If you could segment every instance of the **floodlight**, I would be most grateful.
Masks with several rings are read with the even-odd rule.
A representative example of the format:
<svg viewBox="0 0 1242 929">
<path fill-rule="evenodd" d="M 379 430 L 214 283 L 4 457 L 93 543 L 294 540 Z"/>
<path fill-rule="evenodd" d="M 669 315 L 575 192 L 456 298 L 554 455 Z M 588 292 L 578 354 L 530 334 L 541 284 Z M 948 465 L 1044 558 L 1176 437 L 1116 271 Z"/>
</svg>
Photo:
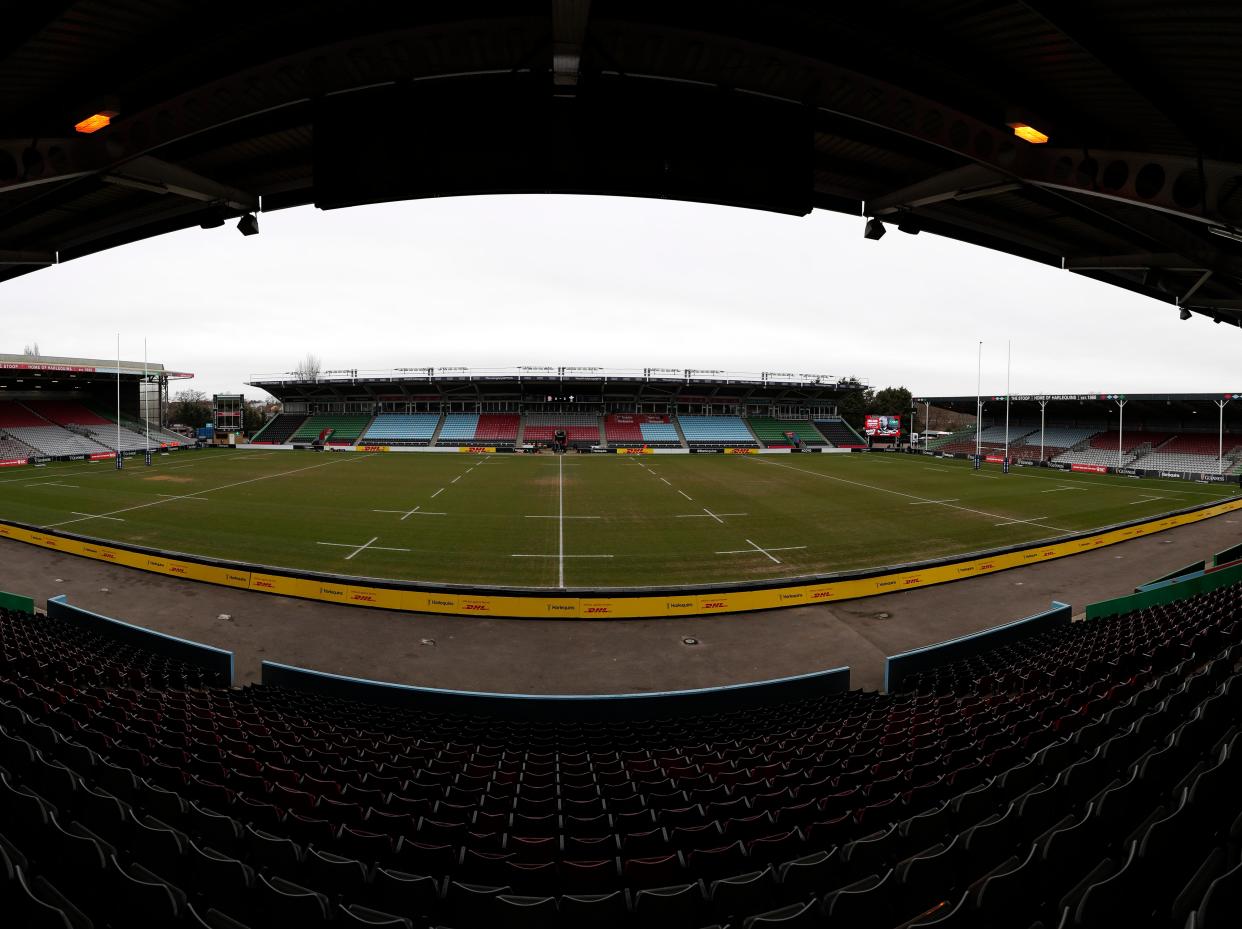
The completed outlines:
<svg viewBox="0 0 1242 929">
<path fill-rule="evenodd" d="M 1013 129 L 1014 135 L 1032 144 L 1046 144 L 1049 140 L 1049 136 L 1023 122 L 1012 122 L 1007 124 Z"/>
<path fill-rule="evenodd" d="M 912 235 L 917 235 L 921 230 L 916 219 L 912 217 L 906 217 L 899 221 L 898 228 L 901 232 Z"/>
<path fill-rule="evenodd" d="M 254 214 L 248 213 L 241 217 L 236 228 L 245 236 L 249 236 L 259 233 L 259 228 L 257 220 Z"/>
<path fill-rule="evenodd" d="M 871 240 L 878 240 L 882 238 L 886 231 L 884 224 L 879 219 L 871 218 L 866 221 L 864 233 L 865 238 Z"/>
<path fill-rule="evenodd" d="M 1180 312 L 1179 316 L 1181 320 L 1189 320 L 1192 314 L 1190 310 L 1184 307 L 1183 307 Z"/>
<path fill-rule="evenodd" d="M 117 111 L 103 110 L 88 117 L 76 123 L 74 127 L 77 132 L 85 134 L 93 133 L 109 126 L 112 119 L 118 115 Z"/>
</svg>

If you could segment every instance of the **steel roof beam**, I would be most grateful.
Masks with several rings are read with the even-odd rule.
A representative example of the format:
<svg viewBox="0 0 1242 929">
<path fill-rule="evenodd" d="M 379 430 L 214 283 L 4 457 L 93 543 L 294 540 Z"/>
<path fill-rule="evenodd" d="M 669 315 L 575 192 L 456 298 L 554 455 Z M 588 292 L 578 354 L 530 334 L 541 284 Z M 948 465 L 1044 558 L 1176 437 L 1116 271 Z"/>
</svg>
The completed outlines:
<svg viewBox="0 0 1242 929">
<path fill-rule="evenodd" d="M 579 84 L 582 54 L 590 8 L 590 0 L 552 0 L 552 25 L 553 29 L 552 70 L 554 87 L 559 91 L 572 91 Z"/>
<path fill-rule="evenodd" d="M 256 195 L 212 180 L 180 166 L 149 156 L 141 156 L 123 165 L 117 170 L 102 176 L 103 182 L 159 194 L 167 193 L 202 202 L 217 203 L 234 210 L 251 212 L 259 210 L 259 200 Z"/>
<path fill-rule="evenodd" d="M 972 163 L 957 169 L 942 173 L 875 198 L 866 200 L 864 209 L 867 214 L 879 216 L 890 214 L 902 209 L 915 209 L 949 200 L 960 200 L 1012 191 L 1020 186 L 994 170 Z"/>
</svg>

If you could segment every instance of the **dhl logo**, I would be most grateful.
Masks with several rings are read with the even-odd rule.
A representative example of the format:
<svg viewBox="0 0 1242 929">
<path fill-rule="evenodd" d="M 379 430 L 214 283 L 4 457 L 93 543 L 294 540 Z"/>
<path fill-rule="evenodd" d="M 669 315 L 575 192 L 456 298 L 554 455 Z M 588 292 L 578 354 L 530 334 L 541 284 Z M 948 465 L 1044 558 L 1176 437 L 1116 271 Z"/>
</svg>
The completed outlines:
<svg viewBox="0 0 1242 929">
<path fill-rule="evenodd" d="M 376 598 L 371 594 L 355 592 L 351 597 L 352 600 L 356 602 L 375 602 Z"/>
<path fill-rule="evenodd" d="M 103 558 L 115 560 L 116 556 L 115 552 L 109 550 L 105 550 L 101 552 Z"/>
<path fill-rule="evenodd" d="M 590 606 L 585 609 L 586 614 L 608 614 L 612 612 L 610 608 L 605 606 Z"/>
<path fill-rule="evenodd" d="M 482 612 L 486 612 L 490 609 L 486 604 L 478 603 L 467 603 L 463 605 L 466 611 Z"/>
<path fill-rule="evenodd" d="M 704 601 L 701 608 L 706 610 L 710 609 L 722 609 L 726 607 L 726 601 Z"/>
<path fill-rule="evenodd" d="M 257 580 L 254 582 L 256 587 L 270 589 L 274 589 L 274 585 L 272 582 L 264 580 Z"/>
<path fill-rule="evenodd" d="M 819 591 L 812 594 L 812 599 L 822 599 L 831 597 L 831 590 L 822 590 L 824 591 Z"/>
<path fill-rule="evenodd" d="M 911 585 L 918 585 L 923 581 L 918 577 L 914 577 L 905 579 L 904 584 L 908 586 Z"/>
<path fill-rule="evenodd" d="M 181 574 L 187 574 L 186 570 L 183 566 L 173 565 L 169 569 L 172 573 Z"/>
<path fill-rule="evenodd" d="M 989 562 L 980 565 L 980 570 L 987 570 L 995 568 L 995 563 Z"/>
</svg>

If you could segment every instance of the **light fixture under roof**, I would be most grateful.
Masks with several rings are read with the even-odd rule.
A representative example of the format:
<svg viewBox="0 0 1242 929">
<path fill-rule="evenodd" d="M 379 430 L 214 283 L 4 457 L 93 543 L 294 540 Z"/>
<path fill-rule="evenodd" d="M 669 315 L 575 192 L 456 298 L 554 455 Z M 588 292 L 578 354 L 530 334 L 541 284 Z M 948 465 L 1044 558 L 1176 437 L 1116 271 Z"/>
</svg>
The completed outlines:
<svg viewBox="0 0 1242 929">
<path fill-rule="evenodd" d="M 110 125 L 112 119 L 119 114 L 114 110 L 102 110 L 76 123 L 74 127 L 77 132 L 85 134 L 90 134 L 105 128 Z"/>
<path fill-rule="evenodd" d="M 874 217 L 868 219 L 865 224 L 864 237 L 870 240 L 878 240 L 883 237 L 886 231 L 885 227 L 882 221 Z"/>
<path fill-rule="evenodd" d="M 1050 140 L 1048 135 L 1023 122 L 1009 122 L 1009 127 L 1013 129 L 1014 135 L 1032 144 L 1045 144 Z"/>
</svg>

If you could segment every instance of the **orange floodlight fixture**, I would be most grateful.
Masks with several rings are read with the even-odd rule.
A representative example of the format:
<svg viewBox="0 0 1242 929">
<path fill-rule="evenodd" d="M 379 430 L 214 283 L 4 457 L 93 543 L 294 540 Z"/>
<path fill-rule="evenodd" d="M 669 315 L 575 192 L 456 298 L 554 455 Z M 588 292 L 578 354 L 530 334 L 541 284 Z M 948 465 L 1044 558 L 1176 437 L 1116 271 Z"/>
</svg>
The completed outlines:
<svg viewBox="0 0 1242 929">
<path fill-rule="evenodd" d="M 1046 144 L 1049 140 L 1049 136 L 1025 123 L 1019 122 L 1012 122 L 1007 124 L 1014 130 L 1014 135 L 1032 144 Z"/>
<path fill-rule="evenodd" d="M 93 133 L 107 127 L 113 118 L 119 114 L 115 111 L 103 110 L 88 117 L 75 124 L 74 128 L 77 132 L 87 134 Z"/>
</svg>

